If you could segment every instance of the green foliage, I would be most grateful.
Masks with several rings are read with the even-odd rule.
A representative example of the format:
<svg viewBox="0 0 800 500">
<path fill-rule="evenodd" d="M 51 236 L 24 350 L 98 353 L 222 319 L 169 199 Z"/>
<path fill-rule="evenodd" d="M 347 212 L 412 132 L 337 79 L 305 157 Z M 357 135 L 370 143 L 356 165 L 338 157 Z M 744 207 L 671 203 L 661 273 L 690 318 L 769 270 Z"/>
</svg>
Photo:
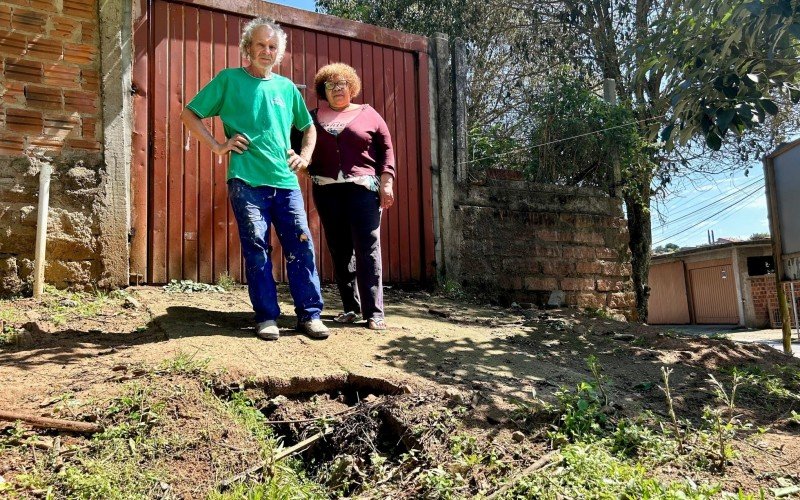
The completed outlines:
<svg viewBox="0 0 800 500">
<path fill-rule="evenodd" d="M 210 361 L 210 358 L 199 359 L 195 359 L 196 353 L 190 355 L 183 352 L 178 352 L 174 357 L 163 360 L 160 364 L 159 370 L 166 372 L 185 375 L 197 375 L 205 372 Z"/>
<path fill-rule="evenodd" d="M 611 169 L 616 161 L 625 169 L 629 170 L 641 162 L 644 144 L 639 135 L 633 114 L 629 106 L 609 104 L 590 90 L 587 84 L 566 73 L 555 77 L 546 86 L 548 90 L 532 103 L 528 112 L 533 123 L 530 143 L 537 146 L 526 155 L 530 159 L 524 168 L 528 178 L 538 182 L 607 186 L 611 178 Z"/>
<path fill-rule="evenodd" d="M 176 280 L 172 279 L 169 284 L 162 286 L 163 290 L 169 293 L 191 293 L 200 292 L 223 293 L 229 290 L 220 285 L 215 285 L 195 282 L 191 280 Z"/>
<path fill-rule="evenodd" d="M 219 274 L 216 283 L 216 285 L 220 287 L 225 291 L 231 291 L 237 284 L 233 277 L 231 277 L 227 272 L 223 272 Z"/>
<path fill-rule="evenodd" d="M 65 290 L 60 290 L 50 285 L 45 285 L 44 292 L 41 300 L 49 315 L 49 319 L 57 325 L 63 325 L 74 319 L 96 317 L 105 307 L 118 305 L 122 302 L 117 296 L 113 297 L 101 290 L 97 290 L 93 293 L 79 292 L 72 292 Z"/>
<path fill-rule="evenodd" d="M 711 149 L 719 150 L 728 131 L 740 137 L 746 131 L 763 125 L 767 117 L 779 113 L 778 95 L 795 104 L 800 103 L 800 81 L 798 77 L 800 50 L 800 0 L 739 0 L 733 3 L 700 0 L 687 4 L 676 4 L 668 17 L 662 20 L 655 35 L 649 40 L 656 48 L 656 54 L 640 71 L 663 65 L 674 77 L 675 85 L 669 88 L 671 115 L 670 122 L 660 134 L 669 149 L 675 143 L 684 144 L 694 136 L 701 135 Z"/>
<path fill-rule="evenodd" d="M 506 498 L 520 499 L 535 498 L 542 499 L 573 498 L 702 499 L 711 498 L 720 493 L 719 487 L 700 486 L 687 482 L 663 483 L 647 476 L 646 468 L 640 464 L 632 463 L 617 457 L 601 443 L 589 444 L 580 443 L 564 447 L 561 451 L 563 461 L 557 471 L 544 470 L 521 480 Z"/>
<path fill-rule="evenodd" d="M 756 240 L 769 239 L 771 238 L 770 233 L 766 232 L 756 232 L 751 235 L 748 239 L 752 241 Z"/>
<path fill-rule="evenodd" d="M 592 441 L 604 435 L 608 428 L 610 422 L 608 416 L 603 409 L 603 403 L 596 383 L 583 381 L 578 383 L 574 391 L 563 389 L 556 392 L 557 404 L 557 411 L 560 416 L 558 421 L 555 425 L 557 430 L 549 432 L 549 437 L 554 443 L 565 442 Z"/>
</svg>

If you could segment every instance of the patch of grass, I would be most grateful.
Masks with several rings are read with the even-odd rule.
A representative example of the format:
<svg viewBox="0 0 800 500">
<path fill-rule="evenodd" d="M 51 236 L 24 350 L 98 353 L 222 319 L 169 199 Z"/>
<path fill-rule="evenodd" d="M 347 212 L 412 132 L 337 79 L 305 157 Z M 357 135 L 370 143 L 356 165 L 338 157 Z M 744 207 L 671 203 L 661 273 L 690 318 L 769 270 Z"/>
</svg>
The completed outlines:
<svg viewBox="0 0 800 500">
<path fill-rule="evenodd" d="M 568 498 L 647 498 L 703 499 L 711 498 L 720 493 L 719 486 L 700 486 L 688 481 L 684 482 L 664 483 L 647 476 L 647 470 L 643 465 L 627 461 L 616 456 L 602 443 L 587 444 L 577 443 L 563 447 L 561 451 L 562 459 L 556 470 L 546 468 L 520 481 L 505 498 L 530 498 L 545 499 Z"/>
<path fill-rule="evenodd" d="M 192 355 L 182 352 L 178 352 L 174 357 L 163 360 L 159 366 L 159 371 L 175 374 L 190 376 L 202 374 L 206 371 L 210 360 L 210 358 L 196 359 L 196 352 Z"/>
<path fill-rule="evenodd" d="M 448 298 L 456 300 L 464 299 L 468 297 L 467 293 L 464 289 L 461 284 L 456 281 L 449 279 L 442 283 L 437 286 L 437 293 Z"/>
<path fill-rule="evenodd" d="M 223 272 L 219 274 L 219 275 L 215 284 L 223 289 L 223 290 L 228 291 L 232 290 L 237 284 L 237 283 L 227 272 Z"/>
<path fill-rule="evenodd" d="M 107 293 L 101 290 L 97 290 L 93 293 L 79 292 L 73 292 L 57 289 L 49 284 L 45 286 L 42 302 L 48 313 L 50 320 L 57 325 L 63 325 L 72 319 L 81 318 L 89 318 L 97 316 L 103 309 L 115 303 L 121 302 L 119 298 L 113 298 Z"/>
<path fill-rule="evenodd" d="M 591 318 L 606 319 L 612 319 L 611 314 L 608 310 L 603 307 L 585 307 L 584 312 L 587 316 Z"/>
<path fill-rule="evenodd" d="M 163 290 L 169 293 L 195 293 L 199 292 L 222 293 L 228 292 L 226 289 L 219 285 L 200 283 L 189 280 L 176 280 L 172 279 L 169 284 L 162 286 Z"/>
</svg>

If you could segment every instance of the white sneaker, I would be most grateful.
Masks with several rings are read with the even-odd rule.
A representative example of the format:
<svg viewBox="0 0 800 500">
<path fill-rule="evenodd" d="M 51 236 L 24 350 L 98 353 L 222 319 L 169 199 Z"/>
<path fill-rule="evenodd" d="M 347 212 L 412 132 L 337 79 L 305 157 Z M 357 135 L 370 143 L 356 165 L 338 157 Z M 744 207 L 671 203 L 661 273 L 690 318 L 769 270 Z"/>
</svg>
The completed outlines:
<svg viewBox="0 0 800 500">
<path fill-rule="evenodd" d="M 313 319 L 300 323 L 298 323 L 297 330 L 304 333 L 310 337 L 316 339 L 326 339 L 329 335 L 329 328 L 319 319 Z"/>
<path fill-rule="evenodd" d="M 279 330 L 275 320 L 268 320 L 259 323 L 256 328 L 256 334 L 261 338 L 267 340 L 277 340 L 279 337 Z"/>
</svg>

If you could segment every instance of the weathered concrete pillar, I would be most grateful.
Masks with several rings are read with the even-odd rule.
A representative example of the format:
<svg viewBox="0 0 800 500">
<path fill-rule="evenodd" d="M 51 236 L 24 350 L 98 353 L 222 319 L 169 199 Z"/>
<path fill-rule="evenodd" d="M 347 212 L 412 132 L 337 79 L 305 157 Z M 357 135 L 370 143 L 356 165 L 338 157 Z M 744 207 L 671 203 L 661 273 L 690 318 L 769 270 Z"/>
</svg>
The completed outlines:
<svg viewBox="0 0 800 500">
<path fill-rule="evenodd" d="M 454 160 L 456 168 L 456 179 L 458 183 L 468 181 L 468 162 L 467 148 L 468 136 L 467 111 L 467 78 L 466 45 L 463 40 L 456 38 L 453 45 L 453 66 L 452 70 L 453 86 L 453 115 L 454 137 Z"/>
<path fill-rule="evenodd" d="M 99 13 L 101 64 L 104 165 L 106 172 L 106 185 L 102 187 L 102 201 L 105 212 L 102 217 L 98 251 L 101 256 L 104 271 L 101 285 L 114 287 L 127 285 L 129 278 L 129 250 L 128 237 L 130 225 L 130 179 L 132 111 L 131 100 L 132 41 L 131 32 L 131 2 L 100 2 Z"/>
<path fill-rule="evenodd" d="M 437 155 L 433 170 L 435 204 L 438 208 L 438 220 L 439 226 L 437 252 L 437 278 L 441 284 L 448 279 L 458 279 L 458 253 L 460 246 L 460 235 L 454 220 L 456 179 L 456 172 L 454 142 L 454 129 L 452 58 L 448 36 L 443 34 L 438 34 L 430 40 L 430 54 L 432 82 L 431 89 L 435 91 L 435 101 L 431 107 L 433 123 L 431 129 L 435 130 Z"/>
</svg>

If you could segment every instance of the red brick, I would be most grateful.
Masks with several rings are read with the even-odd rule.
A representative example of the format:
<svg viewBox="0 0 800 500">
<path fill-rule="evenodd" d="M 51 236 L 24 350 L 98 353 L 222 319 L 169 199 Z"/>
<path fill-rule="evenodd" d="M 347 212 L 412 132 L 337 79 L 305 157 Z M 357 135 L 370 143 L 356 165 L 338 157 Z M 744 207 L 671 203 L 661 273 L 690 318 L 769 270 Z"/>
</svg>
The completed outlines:
<svg viewBox="0 0 800 500">
<path fill-rule="evenodd" d="M 16 58 L 20 58 L 26 54 L 27 44 L 27 39 L 25 35 L 20 33 L 4 30 L 0 30 L 0 53 L 6 54 Z"/>
<path fill-rule="evenodd" d="M 82 127 L 82 138 L 92 140 L 96 139 L 96 119 L 92 118 L 85 117 L 81 119 Z"/>
<path fill-rule="evenodd" d="M 87 44 L 82 44 L 64 43 L 64 61 L 76 64 L 85 65 L 91 64 L 96 60 L 97 50 L 95 46 Z"/>
<path fill-rule="evenodd" d="M 79 87 L 81 73 L 80 68 L 61 64 L 46 64 L 43 69 L 44 83 L 61 87 L 75 88 Z"/>
<path fill-rule="evenodd" d="M 24 86 L 22 83 L 12 82 L 6 82 L 0 83 L 0 102 L 6 105 L 25 105 Z"/>
<path fill-rule="evenodd" d="M 35 9 L 47 12 L 57 12 L 58 8 L 56 0 L 30 0 L 30 6 Z"/>
<path fill-rule="evenodd" d="M 17 60 L 6 58 L 5 63 L 5 77 L 9 80 L 19 81 L 23 82 L 40 83 L 42 82 L 42 64 L 43 63 L 25 60 Z"/>
<path fill-rule="evenodd" d="M 47 115 L 43 119 L 44 129 L 43 135 L 47 136 L 65 138 L 69 136 L 79 137 L 78 136 L 80 120 L 76 117 L 71 116 Z"/>
<path fill-rule="evenodd" d="M 49 33 L 49 37 L 58 38 L 67 41 L 80 41 L 81 23 L 78 21 L 62 17 L 52 17 L 52 27 Z"/>
<path fill-rule="evenodd" d="M 0 155 L 13 156 L 22 154 L 24 150 L 24 143 L 22 137 L 15 134 L 4 134 L 0 133 Z"/>
<path fill-rule="evenodd" d="M 8 5 L 0 4 L 0 29 L 7 30 L 11 28 L 11 7 Z"/>
<path fill-rule="evenodd" d="M 19 8 L 15 8 L 13 12 L 11 21 L 13 29 L 30 33 L 37 35 L 43 35 L 46 30 L 47 15 L 42 12 L 38 12 Z"/>
<path fill-rule="evenodd" d="M 549 291 L 554 290 L 558 288 L 558 281 L 554 278 L 547 278 L 531 277 L 529 276 L 524 278 L 524 284 L 525 288 L 529 290 L 540 291 Z"/>
<path fill-rule="evenodd" d="M 604 247 L 596 248 L 596 254 L 597 258 L 602 259 L 616 259 L 619 257 L 619 253 L 613 249 Z"/>
<path fill-rule="evenodd" d="M 592 293 L 588 292 L 581 293 L 575 294 L 574 300 L 576 306 L 583 308 L 587 307 L 598 308 L 603 308 L 606 304 L 606 298 L 605 294 Z"/>
<path fill-rule="evenodd" d="M 593 279 L 575 278 L 565 278 L 561 280 L 561 289 L 568 291 L 587 291 L 594 290 L 595 286 L 595 283 Z"/>
<path fill-rule="evenodd" d="M 564 260 L 549 260 L 542 263 L 543 273 L 551 276 L 562 277 L 571 274 L 574 268 L 574 263 Z"/>
<path fill-rule="evenodd" d="M 91 22 L 82 22 L 81 25 L 80 42 L 86 44 L 96 44 L 98 37 L 98 32 L 97 28 L 95 24 Z"/>
<path fill-rule="evenodd" d="M 62 101 L 61 90 L 52 88 L 32 85 L 27 85 L 25 89 L 25 97 L 28 105 L 35 108 L 50 110 L 58 110 L 62 109 Z"/>
<path fill-rule="evenodd" d="M 566 259 L 594 259 L 596 255 L 596 249 L 591 247 L 575 246 L 570 246 L 562 249 L 562 257 Z"/>
<path fill-rule="evenodd" d="M 580 274 L 600 274 L 603 269 L 602 263 L 595 261 L 590 262 L 576 262 L 576 272 Z"/>
<path fill-rule="evenodd" d="M 66 90 L 64 92 L 64 100 L 65 110 L 70 112 L 75 111 L 87 114 L 97 114 L 97 107 L 96 103 L 98 95 L 91 92 Z"/>
<path fill-rule="evenodd" d="M 97 18 L 97 11 L 96 2 L 93 0 L 63 0 L 63 14 L 75 17 L 78 17 L 92 20 Z"/>
<path fill-rule="evenodd" d="M 635 303 L 635 294 L 632 292 L 617 292 L 608 294 L 608 307 L 615 309 L 625 309 L 633 307 Z"/>
<path fill-rule="evenodd" d="M 88 69 L 81 69 L 81 86 L 83 90 L 99 92 L 99 74 L 96 70 Z"/>
<path fill-rule="evenodd" d="M 43 126 L 43 120 L 42 113 L 38 111 L 11 108 L 6 110 L 6 127 L 8 130 L 25 134 L 42 134 Z"/>
<path fill-rule="evenodd" d="M 29 40 L 27 56 L 54 62 L 62 59 L 62 42 L 59 40 L 51 39 L 43 37 L 35 37 Z"/>
<path fill-rule="evenodd" d="M 26 7 L 30 6 L 30 2 L 27 0 L 4 0 L 5 5 L 6 4 L 22 6 Z"/>
<path fill-rule="evenodd" d="M 604 238 L 600 233 L 592 232 L 577 232 L 572 235 L 571 241 L 578 243 L 592 244 L 601 245 L 604 243 Z"/>
<path fill-rule="evenodd" d="M 63 139 L 54 137 L 46 136 L 38 136 L 34 137 L 28 137 L 28 146 L 31 148 L 41 150 L 47 150 L 60 151 L 63 146 Z"/>
<path fill-rule="evenodd" d="M 615 280 L 597 280 L 597 290 L 602 292 L 613 291 L 622 291 L 625 285 L 623 281 Z"/>
<path fill-rule="evenodd" d="M 561 236 L 559 232 L 552 230 L 540 230 L 536 231 L 536 235 L 540 240 L 547 241 L 556 242 L 561 241 Z"/>
<path fill-rule="evenodd" d="M 66 146 L 72 149 L 76 149 L 92 151 L 100 151 L 101 147 L 100 143 L 95 140 L 89 140 L 70 138 L 65 141 L 65 146 Z"/>
</svg>

